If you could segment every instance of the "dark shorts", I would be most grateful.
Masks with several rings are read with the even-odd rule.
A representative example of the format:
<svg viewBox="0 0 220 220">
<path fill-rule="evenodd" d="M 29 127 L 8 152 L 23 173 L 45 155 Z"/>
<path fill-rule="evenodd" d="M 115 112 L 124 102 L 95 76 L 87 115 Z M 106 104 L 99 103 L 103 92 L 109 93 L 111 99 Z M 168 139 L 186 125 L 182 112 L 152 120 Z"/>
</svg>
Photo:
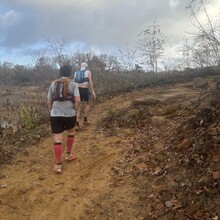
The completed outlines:
<svg viewBox="0 0 220 220">
<path fill-rule="evenodd" d="M 58 134 L 63 132 L 63 131 L 71 129 L 75 127 L 76 120 L 76 116 L 72 117 L 50 117 L 51 125 L 51 129 L 53 134 Z"/>
<path fill-rule="evenodd" d="M 88 88 L 83 88 L 79 87 L 80 99 L 82 101 L 89 101 L 90 99 L 90 93 Z"/>
</svg>

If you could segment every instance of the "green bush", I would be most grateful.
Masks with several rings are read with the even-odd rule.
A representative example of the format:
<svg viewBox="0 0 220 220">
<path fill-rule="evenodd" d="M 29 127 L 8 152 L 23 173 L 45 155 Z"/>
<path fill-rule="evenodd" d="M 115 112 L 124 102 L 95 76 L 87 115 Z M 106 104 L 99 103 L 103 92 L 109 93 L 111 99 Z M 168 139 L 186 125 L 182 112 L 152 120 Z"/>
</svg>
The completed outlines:
<svg viewBox="0 0 220 220">
<path fill-rule="evenodd" d="M 31 117 L 30 112 L 28 108 L 25 104 L 21 104 L 19 108 L 20 118 L 22 126 L 23 127 L 27 129 L 30 129 L 34 127 Z"/>
</svg>

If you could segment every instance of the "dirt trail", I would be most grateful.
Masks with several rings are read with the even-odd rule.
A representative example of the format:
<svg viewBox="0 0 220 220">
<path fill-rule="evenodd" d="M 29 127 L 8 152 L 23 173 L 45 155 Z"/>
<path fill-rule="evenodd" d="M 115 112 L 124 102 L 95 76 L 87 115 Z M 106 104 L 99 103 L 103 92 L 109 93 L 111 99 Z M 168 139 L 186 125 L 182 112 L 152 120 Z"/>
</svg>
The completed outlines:
<svg viewBox="0 0 220 220">
<path fill-rule="evenodd" d="M 77 157 L 76 161 L 68 162 L 63 161 L 63 173 L 60 175 L 55 175 L 53 171 L 54 158 L 52 149 L 53 143 L 53 137 L 49 138 L 29 148 L 15 157 L 11 165 L 4 165 L 0 181 L 0 211 L 2 220 L 30 220 L 39 220 L 100 219 L 148 219 L 149 213 L 147 199 L 151 199 L 160 188 L 169 183 L 158 180 L 160 184 L 154 184 L 155 176 L 152 174 L 158 174 L 161 170 L 161 161 L 165 161 L 166 157 L 161 150 L 164 148 L 168 133 L 175 130 L 178 125 L 178 121 L 167 118 L 163 115 L 156 114 L 152 116 L 152 122 L 149 126 L 146 132 L 144 145 L 146 146 L 145 151 L 139 152 L 139 160 L 132 164 L 126 155 L 134 140 L 139 138 L 138 134 L 133 136 L 133 129 L 121 129 L 116 136 L 106 136 L 101 130 L 97 129 L 96 124 L 99 120 L 105 116 L 110 106 L 117 108 L 124 108 L 128 107 L 133 99 L 144 98 L 150 96 L 167 103 L 166 108 L 171 103 L 180 103 L 190 107 L 189 104 L 198 98 L 199 92 L 194 90 L 188 85 L 183 85 L 179 85 L 160 88 L 146 89 L 120 95 L 100 104 L 96 105 L 92 113 L 91 120 L 91 124 L 87 127 L 82 127 L 80 131 L 76 133 L 76 141 L 74 147 L 74 151 Z M 140 171 L 150 173 L 145 175 L 129 175 L 130 171 L 134 169 Z M 158 159 L 152 161 L 153 166 L 149 166 L 149 159 L 152 154 L 157 155 Z M 164 109 L 157 106 L 151 109 L 151 112 L 158 112 Z M 149 156 L 147 162 L 140 159 L 144 154 Z M 130 152 L 134 157 L 138 153 Z M 159 204 L 158 209 L 164 206 Z M 166 166 L 169 166 L 166 160 Z M 126 171 L 128 175 L 124 175 Z M 175 157 L 174 154 L 171 159 Z"/>
</svg>

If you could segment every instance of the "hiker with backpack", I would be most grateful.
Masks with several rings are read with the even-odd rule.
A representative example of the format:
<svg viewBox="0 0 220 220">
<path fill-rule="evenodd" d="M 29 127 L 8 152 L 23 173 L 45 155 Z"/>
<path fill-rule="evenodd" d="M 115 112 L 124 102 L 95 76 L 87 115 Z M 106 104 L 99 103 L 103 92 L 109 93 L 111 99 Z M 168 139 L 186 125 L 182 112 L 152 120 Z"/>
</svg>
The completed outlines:
<svg viewBox="0 0 220 220">
<path fill-rule="evenodd" d="M 74 73 L 74 80 L 77 84 L 79 89 L 80 97 L 81 102 L 80 103 L 79 109 L 77 114 L 76 129 L 77 131 L 79 128 L 79 123 L 80 113 L 82 109 L 83 119 L 83 124 L 88 124 L 88 117 L 90 106 L 90 93 L 95 101 L 96 97 L 96 95 L 94 91 L 93 81 L 92 78 L 92 74 L 88 69 L 88 64 L 85 62 L 83 62 L 82 61 L 80 70 L 79 70 Z"/>
<path fill-rule="evenodd" d="M 50 114 L 51 129 L 54 136 L 54 153 L 56 161 L 54 168 L 55 173 L 60 174 L 62 171 L 62 158 L 61 160 L 63 148 L 62 142 L 63 140 L 63 133 L 66 129 L 67 133 L 66 144 L 66 155 L 65 159 L 68 161 L 71 161 L 75 159 L 75 155 L 72 152 L 73 145 L 74 141 L 74 129 L 76 121 L 76 117 L 80 102 L 80 99 L 78 87 L 76 83 L 70 79 L 71 73 L 71 67 L 67 66 L 61 66 L 59 73 L 62 77 L 52 82 L 49 88 L 47 96 L 47 101 Z"/>
</svg>

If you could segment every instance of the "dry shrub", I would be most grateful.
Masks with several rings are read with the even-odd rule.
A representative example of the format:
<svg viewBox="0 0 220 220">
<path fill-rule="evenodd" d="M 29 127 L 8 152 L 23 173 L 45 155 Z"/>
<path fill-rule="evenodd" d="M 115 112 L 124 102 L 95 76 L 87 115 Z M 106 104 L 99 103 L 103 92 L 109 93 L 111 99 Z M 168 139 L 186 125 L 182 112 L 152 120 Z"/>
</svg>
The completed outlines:
<svg viewBox="0 0 220 220">
<path fill-rule="evenodd" d="M 179 71 L 161 72 L 157 74 L 157 79 L 155 73 L 151 72 L 134 71 L 124 72 L 108 72 L 106 71 L 101 73 L 99 72 L 93 71 L 94 84 L 97 95 L 97 97 L 102 99 L 110 97 L 116 94 L 124 92 L 128 92 L 142 88 L 162 85 L 179 83 L 192 82 L 194 78 L 199 77 L 204 77 L 212 75 L 218 75 L 220 71 L 212 68 L 205 68 L 203 69 L 192 69 L 184 71 Z"/>
</svg>

